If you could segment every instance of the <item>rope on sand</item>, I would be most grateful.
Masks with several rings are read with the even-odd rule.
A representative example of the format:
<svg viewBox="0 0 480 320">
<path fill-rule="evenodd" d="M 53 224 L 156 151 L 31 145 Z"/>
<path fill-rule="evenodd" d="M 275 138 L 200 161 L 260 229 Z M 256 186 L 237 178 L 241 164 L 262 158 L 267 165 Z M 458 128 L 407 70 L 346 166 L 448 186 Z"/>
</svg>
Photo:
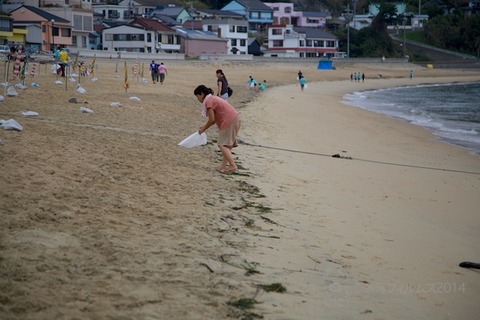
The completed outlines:
<svg viewBox="0 0 480 320">
<path fill-rule="evenodd" d="M 311 155 L 331 157 L 341 159 L 353 160 L 372 163 L 387 165 L 404 167 L 433 170 L 439 171 L 470 174 L 480 175 L 480 172 L 466 171 L 462 170 L 450 169 L 434 167 L 423 166 L 417 165 L 405 164 L 390 162 L 374 160 L 369 159 L 355 158 L 348 156 L 342 156 L 339 154 L 328 154 L 288 149 L 284 148 L 261 145 L 257 144 L 253 144 L 242 141 L 238 141 L 238 143 L 248 146 L 263 148 L 282 151 L 296 153 L 306 154 Z"/>
</svg>

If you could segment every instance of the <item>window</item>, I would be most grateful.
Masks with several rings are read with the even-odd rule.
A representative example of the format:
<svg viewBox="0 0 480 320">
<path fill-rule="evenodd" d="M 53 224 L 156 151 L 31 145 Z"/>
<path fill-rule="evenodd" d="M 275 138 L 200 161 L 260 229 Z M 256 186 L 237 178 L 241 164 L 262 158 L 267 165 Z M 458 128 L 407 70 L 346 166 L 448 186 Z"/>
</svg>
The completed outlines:
<svg viewBox="0 0 480 320">
<path fill-rule="evenodd" d="M 72 36 L 72 45 L 73 47 L 77 47 L 78 46 L 77 41 L 77 36 Z"/>
<path fill-rule="evenodd" d="M 82 36 L 82 47 L 85 47 L 83 48 L 87 47 L 87 36 Z"/>
<path fill-rule="evenodd" d="M 306 40 L 306 47 L 312 47 L 312 40 Z"/>
<path fill-rule="evenodd" d="M 233 33 L 235 32 L 236 26 L 234 25 L 230 25 L 229 27 L 229 31 Z"/>
<path fill-rule="evenodd" d="M 315 40 L 314 43 L 314 47 L 324 47 L 324 41 L 322 40 Z"/>
<path fill-rule="evenodd" d="M 87 16 L 83 16 L 83 25 L 84 29 L 82 30 L 88 31 L 92 31 L 93 29 L 93 22 L 92 17 Z"/>
<path fill-rule="evenodd" d="M 300 40 L 299 42 L 299 46 L 302 47 L 306 46 L 305 45 L 304 40 Z"/>
<path fill-rule="evenodd" d="M 273 9 L 272 7 L 273 11 L 279 11 L 279 7 L 273 7 Z"/>
<path fill-rule="evenodd" d="M 274 28 L 272 28 L 272 35 L 281 35 L 283 34 L 282 29 Z"/>
<path fill-rule="evenodd" d="M 327 45 L 326 43 L 326 47 L 334 48 L 335 46 L 335 41 L 326 41 Z"/>
<path fill-rule="evenodd" d="M 231 39 L 231 45 L 233 46 L 237 46 L 237 39 Z"/>
<path fill-rule="evenodd" d="M 148 43 L 152 42 L 152 34 L 151 33 L 147 33 L 147 41 Z"/>
<path fill-rule="evenodd" d="M 173 35 L 168 35 L 168 38 L 167 43 L 170 44 L 176 44 L 174 43 L 175 39 L 175 36 Z"/>
<path fill-rule="evenodd" d="M 114 34 L 113 36 L 113 40 L 116 41 L 144 41 L 145 39 L 145 38 L 144 34 Z M 107 38 L 106 40 L 108 40 Z"/>
<path fill-rule="evenodd" d="M 52 35 L 55 36 L 59 36 L 59 28 L 57 27 L 52 27 Z"/>
<path fill-rule="evenodd" d="M 291 7 L 285 7 L 284 9 L 284 13 L 291 13 Z"/>
<path fill-rule="evenodd" d="M 319 24 L 319 20 L 317 19 L 315 19 L 307 18 L 307 23 L 315 24 Z"/>
<path fill-rule="evenodd" d="M 244 39 L 240 39 L 240 46 L 246 46 L 246 40 Z"/>
<path fill-rule="evenodd" d="M 61 36 L 64 37 L 70 37 L 71 33 L 71 29 L 67 28 L 60 29 L 61 31 Z"/>
<path fill-rule="evenodd" d="M 283 40 L 273 40 L 273 47 L 283 47 Z"/>
<path fill-rule="evenodd" d="M 74 15 L 73 18 L 73 28 L 76 30 L 83 30 L 83 23 L 82 16 L 80 15 Z"/>
<path fill-rule="evenodd" d="M 237 26 L 237 33 L 247 33 L 248 31 L 246 26 Z"/>
</svg>

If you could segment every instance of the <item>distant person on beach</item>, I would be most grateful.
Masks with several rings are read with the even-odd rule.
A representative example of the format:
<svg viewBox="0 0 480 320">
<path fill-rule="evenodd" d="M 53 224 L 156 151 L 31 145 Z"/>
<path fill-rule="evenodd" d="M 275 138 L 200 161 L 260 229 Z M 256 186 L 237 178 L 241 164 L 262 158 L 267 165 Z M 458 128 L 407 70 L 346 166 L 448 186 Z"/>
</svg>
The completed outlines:
<svg viewBox="0 0 480 320">
<path fill-rule="evenodd" d="M 362 77 L 361 75 L 362 79 L 362 82 L 366 81 L 365 80 L 365 73 L 362 73 Z"/>
<path fill-rule="evenodd" d="M 231 174 L 237 170 L 237 166 L 234 161 L 231 149 L 237 147 L 237 135 L 240 129 L 240 114 L 229 102 L 219 97 L 215 96 L 213 90 L 204 85 L 200 85 L 194 90 L 194 94 L 203 106 L 202 111 L 202 117 L 208 117 L 207 121 L 198 131 L 200 135 L 210 127 L 215 124 L 217 125 L 219 132 L 217 142 L 217 144 L 223 156 L 223 160 L 216 170 L 224 174 Z"/>
<path fill-rule="evenodd" d="M 302 71 L 300 69 L 297 74 L 297 80 L 301 80 L 300 79 L 303 75 Z"/>
<path fill-rule="evenodd" d="M 165 75 L 168 74 L 167 70 L 163 62 L 161 62 L 158 66 L 157 70 L 161 85 L 163 85 L 163 83 L 165 79 Z"/>
<path fill-rule="evenodd" d="M 258 84 L 256 80 L 251 76 L 250 76 L 248 81 L 247 84 L 247 85 L 250 90 L 257 91 L 257 84 Z"/>
<path fill-rule="evenodd" d="M 350 78 L 351 82 L 353 82 L 353 73 L 351 73 Z"/>
<path fill-rule="evenodd" d="M 301 91 L 304 91 L 305 86 L 307 82 L 306 81 L 305 76 L 304 78 L 303 74 L 299 80 L 300 85 L 301 89 Z"/>
<path fill-rule="evenodd" d="M 152 62 L 150 64 L 150 70 L 153 83 L 158 82 L 158 66 L 153 59 Z"/>
<path fill-rule="evenodd" d="M 217 69 L 219 70 L 216 70 L 217 82 L 217 89 L 218 87 L 217 96 L 218 96 L 225 100 L 228 100 L 228 82 L 225 75 L 221 69 Z"/>
<path fill-rule="evenodd" d="M 268 86 L 266 80 L 262 80 L 264 81 L 259 85 L 259 89 L 262 91 L 266 89 Z"/>
<path fill-rule="evenodd" d="M 413 70 L 410 70 L 409 76 L 411 80 L 413 78 L 414 74 Z"/>
<path fill-rule="evenodd" d="M 61 69 L 61 76 L 64 77 L 66 76 L 66 69 L 68 62 L 69 57 L 68 56 L 68 52 L 67 52 L 64 47 L 59 53 L 59 62 Z"/>
</svg>

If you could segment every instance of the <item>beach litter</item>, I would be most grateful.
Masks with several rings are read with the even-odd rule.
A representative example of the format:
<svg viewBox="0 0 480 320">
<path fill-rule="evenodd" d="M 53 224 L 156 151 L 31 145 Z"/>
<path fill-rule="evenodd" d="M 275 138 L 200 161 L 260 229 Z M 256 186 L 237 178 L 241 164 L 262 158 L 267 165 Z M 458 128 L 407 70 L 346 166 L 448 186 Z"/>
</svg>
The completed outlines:
<svg viewBox="0 0 480 320">
<path fill-rule="evenodd" d="M 4 96 L 0 95 L 0 102 L 3 102 L 4 100 Z"/>
<path fill-rule="evenodd" d="M 55 83 L 55 85 L 62 85 L 63 84 L 62 81 L 58 80 L 56 80 Z"/>
<path fill-rule="evenodd" d="M 78 84 L 77 87 L 76 91 L 81 94 L 82 94 L 86 93 L 86 89 L 85 89 Z"/>
<path fill-rule="evenodd" d="M 7 96 L 18 96 L 18 94 L 14 87 L 13 86 L 9 86 L 7 89 Z"/>
<path fill-rule="evenodd" d="M 32 82 L 31 85 L 33 87 L 40 87 L 40 85 L 38 83 L 34 82 Z"/>
<path fill-rule="evenodd" d="M 187 148 L 191 148 L 198 147 L 207 143 L 207 136 L 205 132 L 201 134 L 199 134 L 197 130 L 196 132 L 192 134 L 183 140 L 178 144 L 179 146 Z"/>
<path fill-rule="evenodd" d="M 133 96 L 129 98 L 129 100 L 134 101 L 141 101 L 140 98 L 136 97 L 137 96 Z"/>
<path fill-rule="evenodd" d="M 93 113 L 93 110 L 90 109 L 85 107 L 80 107 L 80 112 L 85 113 Z"/>
<path fill-rule="evenodd" d="M 23 90 L 27 89 L 27 86 L 20 83 L 18 83 L 13 86 L 19 89 Z"/>
<path fill-rule="evenodd" d="M 22 131 L 23 129 L 23 127 L 17 122 L 13 119 L 5 120 L 0 119 L 0 127 L 1 125 L 4 129 L 5 130 L 9 130 Z"/>
<path fill-rule="evenodd" d="M 35 117 L 39 115 L 39 113 L 38 112 L 30 111 L 25 111 L 27 112 L 22 112 L 22 115 L 26 117 Z"/>
<path fill-rule="evenodd" d="M 121 107 L 121 103 L 119 102 L 112 102 L 110 105 L 113 107 Z"/>
</svg>

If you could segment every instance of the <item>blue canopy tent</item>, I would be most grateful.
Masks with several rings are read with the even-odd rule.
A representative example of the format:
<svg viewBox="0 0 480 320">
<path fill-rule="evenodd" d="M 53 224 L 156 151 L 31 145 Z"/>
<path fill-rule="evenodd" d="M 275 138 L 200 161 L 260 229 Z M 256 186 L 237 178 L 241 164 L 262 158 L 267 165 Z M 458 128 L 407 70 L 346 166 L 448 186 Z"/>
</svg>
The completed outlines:
<svg viewBox="0 0 480 320">
<path fill-rule="evenodd" d="M 320 60 L 318 65 L 317 70 L 332 70 L 332 61 L 330 60 Z"/>
</svg>

